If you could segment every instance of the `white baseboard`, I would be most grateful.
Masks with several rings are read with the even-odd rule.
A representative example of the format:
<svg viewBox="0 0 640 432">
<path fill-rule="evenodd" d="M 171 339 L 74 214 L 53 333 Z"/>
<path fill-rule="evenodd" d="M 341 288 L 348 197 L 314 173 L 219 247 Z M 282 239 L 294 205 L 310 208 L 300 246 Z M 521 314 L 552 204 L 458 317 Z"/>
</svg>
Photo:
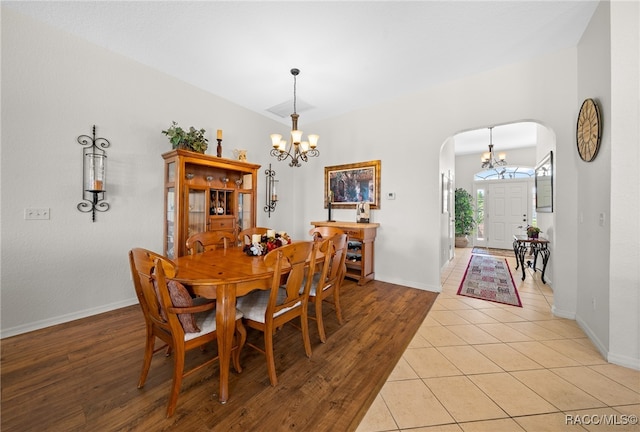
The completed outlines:
<svg viewBox="0 0 640 432">
<path fill-rule="evenodd" d="M 114 303 L 59 316 L 22 325 L 0 330 L 0 339 L 13 336 L 72 321 L 129 306 L 133 305 L 138 303 L 137 297 L 134 297 L 129 299 Z"/>
</svg>

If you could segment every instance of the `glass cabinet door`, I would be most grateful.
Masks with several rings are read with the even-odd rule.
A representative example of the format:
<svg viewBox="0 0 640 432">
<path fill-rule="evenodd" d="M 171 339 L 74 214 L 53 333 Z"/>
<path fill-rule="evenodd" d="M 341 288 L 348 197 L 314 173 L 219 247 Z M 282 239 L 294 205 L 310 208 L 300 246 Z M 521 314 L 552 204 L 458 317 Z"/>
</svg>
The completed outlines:
<svg viewBox="0 0 640 432">
<path fill-rule="evenodd" d="M 186 238 L 194 234 L 206 231 L 206 224 L 208 212 L 208 207 L 206 201 L 206 197 L 205 190 L 201 189 L 195 189 L 189 188 L 188 195 L 188 200 L 187 229 Z"/>
<path fill-rule="evenodd" d="M 170 258 L 175 258 L 175 221 L 175 190 L 172 186 L 166 189 L 167 196 L 166 197 L 166 215 L 165 224 L 166 222 L 165 231 L 166 235 L 165 242 L 165 247 L 166 255 Z"/>
<path fill-rule="evenodd" d="M 238 219 L 237 223 L 238 227 L 238 232 L 248 228 L 252 227 L 253 214 L 252 213 L 252 193 L 244 192 L 239 190 L 238 197 Z"/>
</svg>

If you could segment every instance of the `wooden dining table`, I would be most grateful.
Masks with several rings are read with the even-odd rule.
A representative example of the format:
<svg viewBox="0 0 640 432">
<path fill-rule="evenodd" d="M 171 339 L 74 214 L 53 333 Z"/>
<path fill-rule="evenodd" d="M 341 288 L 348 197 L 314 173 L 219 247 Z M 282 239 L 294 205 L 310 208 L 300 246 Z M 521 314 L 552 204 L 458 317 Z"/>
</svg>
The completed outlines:
<svg viewBox="0 0 640 432">
<path fill-rule="evenodd" d="M 187 255 L 173 259 L 177 271 L 174 279 L 190 287 L 195 295 L 216 300 L 216 312 L 217 338 L 220 374 L 220 380 L 219 401 L 224 404 L 229 398 L 229 371 L 236 316 L 236 297 L 244 295 L 256 289 L 269 289 L 274 269 L 265 265 L 263 256 L 249 256 L 244 252 L 242 247 L 233 247 L 225 249 L 222 248 L 193 255 Z"/>
</svg>

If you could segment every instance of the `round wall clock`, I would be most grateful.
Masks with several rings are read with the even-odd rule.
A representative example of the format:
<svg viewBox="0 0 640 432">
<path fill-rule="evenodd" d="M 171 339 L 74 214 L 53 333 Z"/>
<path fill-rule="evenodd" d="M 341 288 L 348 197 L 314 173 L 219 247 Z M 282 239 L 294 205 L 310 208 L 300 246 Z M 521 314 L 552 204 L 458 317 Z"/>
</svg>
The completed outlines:
<svg viewBox="0 0 640 432">
<path fill-rule="evenodd" d="M 589 162 L 594 160 L 598 152 L 601 140 L 601 119 L 599 110 L 596 102 L 592 99 L 586 99 L 582 105 L 578 116 L 576 134 L 577 149 L 580 156 L 584 161 Z"/>
</svg>

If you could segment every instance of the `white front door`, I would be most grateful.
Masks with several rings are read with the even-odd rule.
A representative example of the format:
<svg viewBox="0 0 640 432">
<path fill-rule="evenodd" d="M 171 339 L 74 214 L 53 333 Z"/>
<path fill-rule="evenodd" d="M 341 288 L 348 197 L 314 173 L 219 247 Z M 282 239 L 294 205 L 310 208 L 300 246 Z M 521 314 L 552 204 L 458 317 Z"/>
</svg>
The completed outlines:
<svg viewBox="0 0 640 432">
<path fill-rule="evenodd" d="M 529 198 L 530 180 L 503 180 L 494 183 L 484 182 L 486 191 L 485 204 L 485 232 L 486 246 L 491 248 L 512 249 L 513 234 L 522 234 L 530 219 L 529 210 L 532 206 Z"/>
</svg>

